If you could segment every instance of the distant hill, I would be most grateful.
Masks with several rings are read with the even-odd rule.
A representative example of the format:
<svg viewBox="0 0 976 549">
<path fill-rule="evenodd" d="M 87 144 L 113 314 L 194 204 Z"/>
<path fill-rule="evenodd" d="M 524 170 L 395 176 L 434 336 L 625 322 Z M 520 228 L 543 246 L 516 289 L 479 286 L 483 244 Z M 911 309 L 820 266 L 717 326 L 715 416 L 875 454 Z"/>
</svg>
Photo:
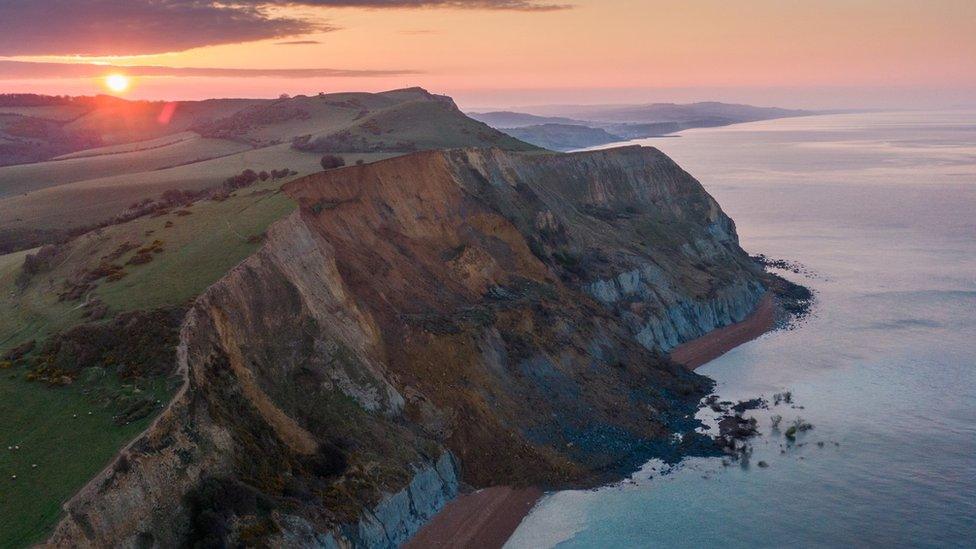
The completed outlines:
<svg viewBox="0 0 976 549">
<path fill-rule="evenodd" d="M 464 115 L 451 100 L 414 100 L 396 104 L 361 117 L 347 127 L 335 132 L 327 132 L 296 139 L 292 146 L 298 150 L 318 152 L 379 152 L 402 153 L 431 149 L 492 146 L 510 150 L 532 150 L 537 148 Z"/>
<path fill-rule="evenodd" d="M 586 123 L 582 121 L 563 117 L 552 117 L 540 116 L 526 113 L 507 111 L 496 111 L 492 112 L 471 112 L 467 113 L 469 117 L 497 128 L 517 128 L 549 124 L 572 125 L 585 125 Z"/>
<path fill-rule="evenodd" d="M 765 107 L 717 102 L 698 102 L 687 104 L 663 103 L 628 105 L 560 105 L 531 107 L 532 114 L 540 116 L 560 116 L 600 123 L 629 123 L 680 122 L 698 119 L 719 118 L 728 120 L 733 123 L 816 114 L 811 111 Z"/>
<path fill-rule="evenodd" d="M 627 138 L 612 134 L 601 128 L 594 128 L 577 124 L 542 124 L 531 126 L 504 129 L 506 133 L 523 141 L 548 149 L 560 151 L 565 151 L 590 147 L 603 144 L 622 141 Z"/>
<path fill-rule="evenodd" d="M 714 102 L 702 102 L 690 104 L 661 103 L 642 105 L 572 105 L 526 107 L 535 113 L 507 111 L 470 113 L 470 116 L 529 143 L 552 150 L 567 151 L 632 139 L 661 136 L 691 128 L 723 126 L 738 123 L 815 114 L 807 111 Z"/>
</svg>

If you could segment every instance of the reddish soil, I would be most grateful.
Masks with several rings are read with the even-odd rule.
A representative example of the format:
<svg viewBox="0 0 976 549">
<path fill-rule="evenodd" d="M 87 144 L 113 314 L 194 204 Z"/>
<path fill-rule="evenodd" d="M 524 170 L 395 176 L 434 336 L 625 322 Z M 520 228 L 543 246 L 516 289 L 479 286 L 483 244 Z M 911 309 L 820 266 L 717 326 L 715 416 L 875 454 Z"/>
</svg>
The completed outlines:
<svg viewBox="0 0 976 549">
<path fill-rule="evenodd" d="M 460 496 L 450 503 L 427 524 L 405 545 L 403 549 L 450 548 L 472 548 L 484 549 L 501 548 L 542 495 L 542 491 L 537 488 L 516 489 L 505 486 L 495 486 Z"/>
<path fill-rule="evenodd" d="M 713 331 L 701 337 L 678 346 L 670 354 L 672 360 L 684 365 L 690 369 L 694 369 L 718 357 L 736 347 L 758 337 L 774 328 L 776 317 L 776 303 L 771 294 L 767 293 L 761 300 L 752 313 L 745 319 L 739 322 Z"/>
</svg>

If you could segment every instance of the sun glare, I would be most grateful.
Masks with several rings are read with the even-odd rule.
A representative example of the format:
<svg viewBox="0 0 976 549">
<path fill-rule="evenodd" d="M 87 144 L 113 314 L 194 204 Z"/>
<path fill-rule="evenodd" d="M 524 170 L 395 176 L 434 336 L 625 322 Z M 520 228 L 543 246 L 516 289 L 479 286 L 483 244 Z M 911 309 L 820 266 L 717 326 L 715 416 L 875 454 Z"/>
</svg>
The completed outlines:
<svg viewBox="0 0 976 549">
<path fill-rule="evenodd" d="M 110 74 L 105 77 L 105 84 L 108 89 L 114 92 L 124 92 L 130 87 L 130 77 L 120 74 Z"/>
</svg>

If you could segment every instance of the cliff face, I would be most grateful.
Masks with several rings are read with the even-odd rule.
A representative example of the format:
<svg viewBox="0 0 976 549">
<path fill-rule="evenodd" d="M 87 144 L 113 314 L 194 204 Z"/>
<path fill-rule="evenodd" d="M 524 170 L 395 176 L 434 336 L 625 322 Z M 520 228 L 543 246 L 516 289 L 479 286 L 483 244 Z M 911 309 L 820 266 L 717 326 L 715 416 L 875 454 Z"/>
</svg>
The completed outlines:
<svg viewBox="0 0 976 549">
<path fill-rule="evenodd" d="M 460 480 L 475 486 L 498 484 L 588 485 L 603 481 L 655 455 L 667 458 L 707 446 L 690 433 L 678 447 L 672 433 L 691 429 L 697 402 L 710 388 L 709 381 L 670 362 L 663 353 L 678 343 L 746 316 L 764 292 L 763 275 L 738 246 L 733 224 L 695 180 L 657 150 L 632 148 L 568 155 L 529 155 L 491 150 L 432 152 L 316 174 L 284 188 L 302 207 L 269 229 L 264 247 L 198 298 L 184 321 L 178 362 L 187 384 L 161 418 L 110 467 L 66 506 L 69 514 L 50 541 L 54 545 L 168 546 L 194 542 L 269 543 L 296 546 L 397 546 L 456 494 Z"/>
</svg>

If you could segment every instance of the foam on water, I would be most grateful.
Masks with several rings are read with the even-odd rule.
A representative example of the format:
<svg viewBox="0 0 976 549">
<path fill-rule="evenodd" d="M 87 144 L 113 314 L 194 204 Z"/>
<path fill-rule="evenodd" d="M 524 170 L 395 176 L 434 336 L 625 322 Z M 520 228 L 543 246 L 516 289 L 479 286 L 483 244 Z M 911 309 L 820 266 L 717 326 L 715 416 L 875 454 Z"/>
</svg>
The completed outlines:
<svg viewBox="0 0 976 549">
<path fill-rule="evenodd" d="M 737 223 L 743 246 L 750 252 L 799 261 L 820 276 L 789 276 L 819 292 L 815 314 L 797 330 L 772 333 L 738 348 L 698 370 L 720 382 L 717 390 L 724 399 L 739 400 L 790 389 L 800 409 L 782 405 L 753 413 L 763 429 L 749 464 L 724 467 L 718 459 L 688 459 L 677 471 L 662 477 L 645 468 L 630 482 L 597 490 L 560 492 L 546 497 L 518 529 L 507 547 L 730 547 L 971 546 L 976 534 L 976 112 L 880 113 L 808 117 L 685 132 L 681 137 L 639 141 L 660 148 L 699 179 Z M 769 426 L 772 413 L 782 415 L 786 423 L 799 415 L 816 426 L 791 445 Z"/>
</svg>

